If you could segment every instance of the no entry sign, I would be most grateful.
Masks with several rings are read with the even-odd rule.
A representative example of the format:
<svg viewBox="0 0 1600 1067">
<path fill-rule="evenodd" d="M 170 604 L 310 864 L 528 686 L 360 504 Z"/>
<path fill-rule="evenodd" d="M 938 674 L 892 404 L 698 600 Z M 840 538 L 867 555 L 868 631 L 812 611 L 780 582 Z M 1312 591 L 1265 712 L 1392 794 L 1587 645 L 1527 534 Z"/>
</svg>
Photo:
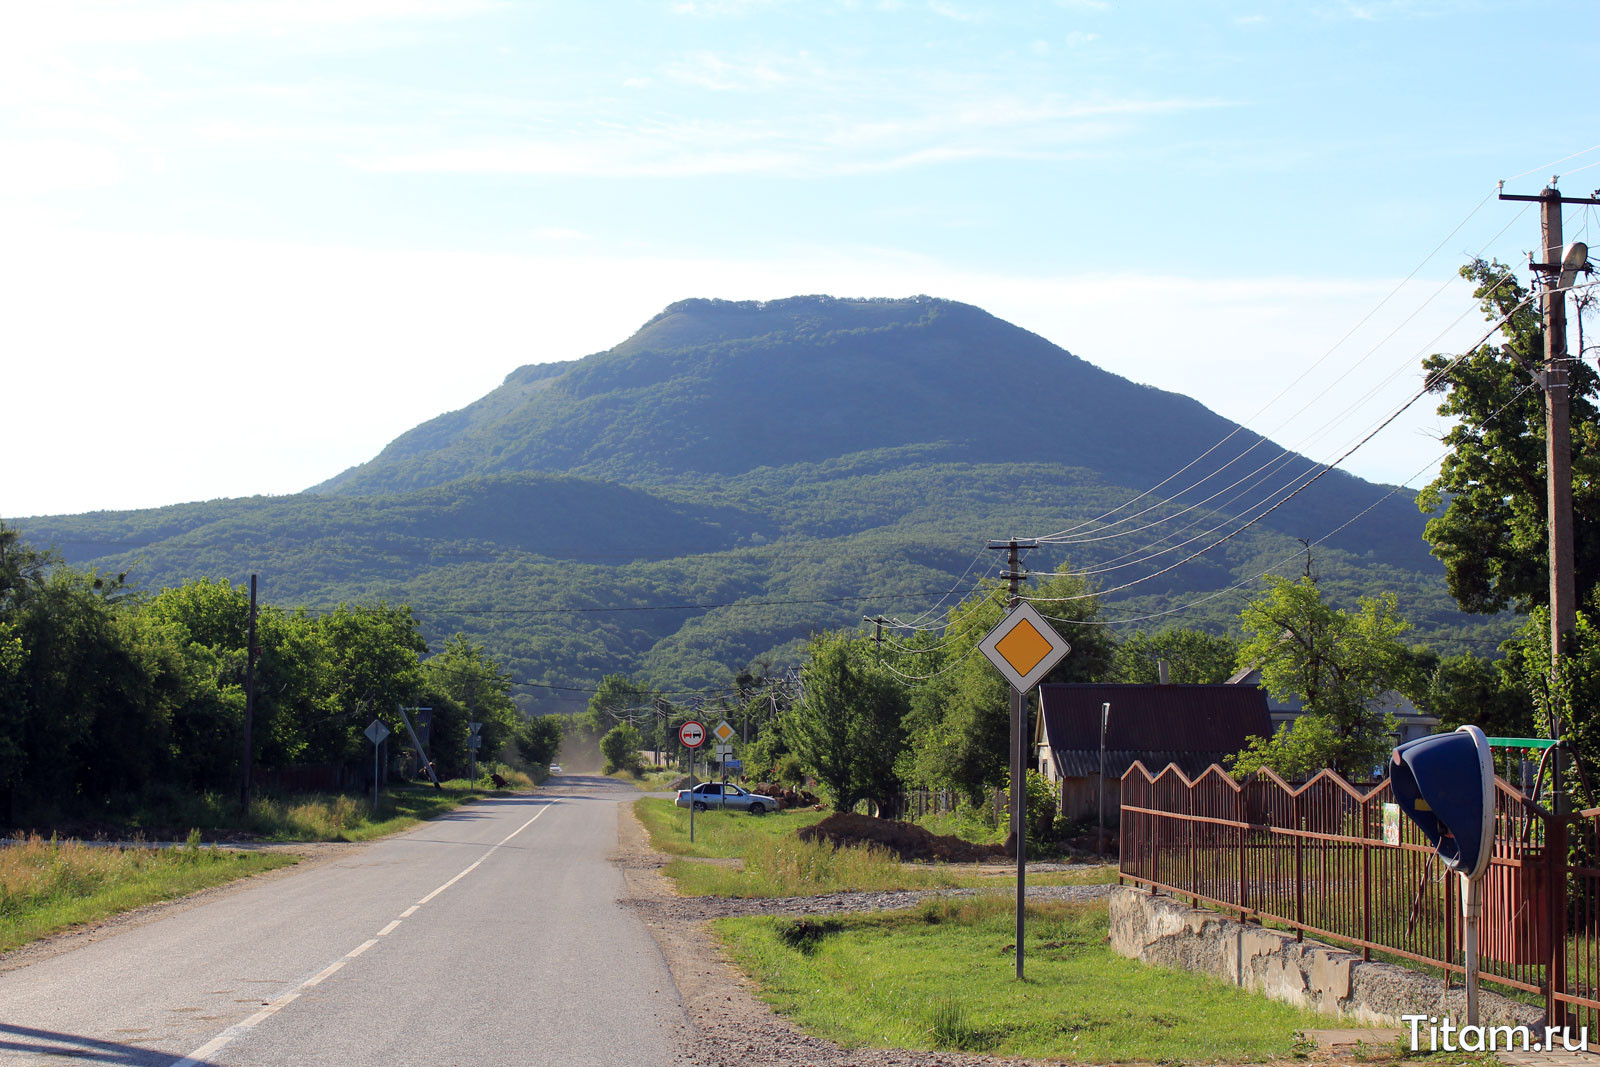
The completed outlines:
<svg viewBox="0 0 1600 1067">
<path fill-rule="evenodd" d="M 706 739 L 706 730 L 704 724 L 698 721 L 690 720 L 681 725 L 678 732 L 679 741 L 686 747 L 696 749 L 702 746 Z"/>
</svg>

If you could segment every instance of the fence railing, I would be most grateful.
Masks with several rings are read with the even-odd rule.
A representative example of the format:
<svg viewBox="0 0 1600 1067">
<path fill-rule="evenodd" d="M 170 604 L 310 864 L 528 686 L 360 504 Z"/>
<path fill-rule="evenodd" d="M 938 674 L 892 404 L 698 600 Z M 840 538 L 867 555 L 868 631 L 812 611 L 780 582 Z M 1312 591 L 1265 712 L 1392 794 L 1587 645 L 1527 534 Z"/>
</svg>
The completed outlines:
<svg viewBox="0 0 1600 1067">
<path fill-rule="evenodd" d="M 1370 959 L 1375 953 L 1439 967 L 1446 976 L 1463 973 L 1460 879 L 1436 860 L 1434 850 L 1410 822 L 1401 818 L 1385 837 L 1384 805 L 1393 801 L 1388 781 L 1357 788 L 1328 770 L 1296 788 L 1268 770 L 1237 782 L 1215 765 L 1193 781 L 1172 765 L 1155 775 L 1137 761 L 1122 778 L 1120 860 L 1122 880 L 1235 912 L 1243 919 L 1267 922 L 1352 947 Z M 1600 842 L 1600 808 L 1558 820 L 1514 788 L 1497 779 L 1493 854 L 1486 877 L 1480 944 L 1480 976 L 1510 993 L 1541 994 L 1552 1016 L 1577 1015 L 1576 1024 L 1600 1023 L 1600 955 L 1595 942 L 1600 914 L 1600 868 L 1580 864 L 1568 855 L 1569 830 L 1578 854 L 1593 857 Z"/>
</svg>

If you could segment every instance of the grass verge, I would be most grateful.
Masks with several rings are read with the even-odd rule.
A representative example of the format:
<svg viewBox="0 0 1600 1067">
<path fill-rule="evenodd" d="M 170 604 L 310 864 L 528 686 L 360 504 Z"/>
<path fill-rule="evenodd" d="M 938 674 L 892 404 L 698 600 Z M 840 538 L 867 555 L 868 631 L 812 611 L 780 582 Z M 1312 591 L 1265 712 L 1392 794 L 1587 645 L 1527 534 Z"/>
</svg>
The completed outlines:
<svg viewBox="0 0 1600 1067">
<path fill-rule="evenodd" d="M 613 772 L 605 776 L 632 785 L 642 791 L 649 792 L 666 790 L 672 782 L 684 776 L 684 772 L 671 768 L 653 770 L 646 770 L 637 776 L 625 771 Z"/>
<path fill-rule="evenodd" d="M 1149 967 L 1113 954 L 1106 943 L 1107 915 L 1105 904 L 1049 903 L 1028 907 L 1027 981 L 1013 980 L 1014 917 L 1010 900 L 998 895 L 930 901 L 907 911 L 825 919 L 757 917 L 720 920 L 713 927 L 736 962 L 760 984 L 763 998 L 807 1031 L 849 1047 L 944 1049 L 1103 1063 L 1130 1061 L 1189 1062 L 1284 1059 L 1304 1050 L 1298 1031 L 1327 1025 L 1326 1019 L 1194 974 Z"/>
<path fill-rule="evenodd" d="M 662 798 L 641 798 L 634 806 L 656 849 L 678 857 L 665 870 L 682 894 L 751 898 L 801 896 L 832 892 L 975 887 L 1007 884 L 1011 876 L 1003 871 L 963 865 L 901 863 L 894 855 L 881 848 L 836 848 L 823 842 L 801 842 L 794 831 L 821 820 L 828 813 L 809 810 L 786 811 L 755 817 L 740 813 L 709 811 L 695 815 L 695 842 L 688 840 L 689 812 Z M 1096 884 L 1115 881 L 1115 868 L 1105 867 L 1081 871 L 1031 874 L 1030 885 Z M 696 862 L 700 860 L 743 860 L 742 865 Z"/>
<path fill-rule="evenodd" d="M 280 854 L 250 853 L 198 847 L 194 836 L 187 847 L 163 849 L 87 846 L 77 841 L 61 841 L 17 838 L 0 849 L 0 953 L 74 925 L 98 920 L 136 907 L 176 897 L 296 862 L 297 857 Z"/>
</svg>

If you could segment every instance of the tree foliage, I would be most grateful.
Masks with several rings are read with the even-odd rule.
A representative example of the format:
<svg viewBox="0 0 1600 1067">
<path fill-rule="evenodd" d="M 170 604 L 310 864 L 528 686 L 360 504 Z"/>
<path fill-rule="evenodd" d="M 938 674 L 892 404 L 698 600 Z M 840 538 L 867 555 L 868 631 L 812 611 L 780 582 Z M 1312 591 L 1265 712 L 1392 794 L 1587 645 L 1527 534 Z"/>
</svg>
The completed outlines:
<svg viewBox="0 0 1600 1067">
<path fill-rule="evenodd" d="M 1308 576 L 1293 581 L 1277 576 L 1268 579 L 1269 589 L 1245 608 L 1240 618 L 1246 637 L 1239 654 L 1239 666 L 1259 666 L 1264 687 L 1278 699 L 1300 698 L 1306 713 L 1281 728 L 1273 738 L 1253 744 L 1234 761 L 1231 771 L 1241 775 L 1265 763 L 1286 776 L 1329 767 L 1354 780 L 1368 777 L 1385 757 L 1394 727 L 1392 716 L 1381 708 L 1380 698 L 1387 690 L 1407 688 L 1412 667 L 1411 653 L 1399 638 L 1407 629 L 1392 594 L 1363 598 L 1355 613 L 1327 605 L 1315 580 Z"/>
<path fill-rule="evenodd" d="M 1528 292 L 1504 264 L 1478 259 L 1461 269 L 1462 276 L 1477 283 L 1475 294 L 1488 321 L 1501 321 L 1502 343 L 1481 346 L 1452 368 L 1453 355 L 1435 354 L 1423 362 L 1432 390 L 1443 397 L 1438 412 L 1455 422 L 1444 438 L 1449 450 L 1435 479 L 1418 496 L 1418 505 L 1426 513 L 1438 512 L 1425 526 L 1425 538 L 1445 567 L 1449 590 L 1464 611 L 1492 613 L 1513 605 L 1522 612 L 1548 602 L 1547 525 L 1544 394 L 1536 387 L 1533 370 L 1545 362 L 1540 311 L 1528 301 Z M 1600 581 L 1600 410 L 1596 406 L 1600 377 L 1582 359 L 1568 362 L 1572 433 L 1573 508 L 1576 588 L 1584 600 Z"/>
<path fill-rule="evenodd" d="M 837 809 L 848 810 L 863 799 L 886 805 L 901 788 L 894 765 L 904 743 L 904 719 L 909 706 L 904 688 L 876 663 L 871 643 L 858 635 L 839 633 L 818 636 L 808 648 L 808 659 L 801 672 L 803 696 L 782 718 L 782 733 L 802 763 L 827 788 Z"/>
<path fill-rule="evenodd" d="M 1173 628 L 1155 633 L 1140 630 L 1128 636 L 1115 650 L 1111 674 L 1112 680 L 1126 684 L 1153 684 L 1159 681 L 1158 662 L 1164 660 L 1169 664 L 1169 680 L 1175 684 L 1218 684 L 1226 682 L 1235 671 L 1238 658 L 1239 641 L 1230 636 L 1189 629 Z"/>
</svg>

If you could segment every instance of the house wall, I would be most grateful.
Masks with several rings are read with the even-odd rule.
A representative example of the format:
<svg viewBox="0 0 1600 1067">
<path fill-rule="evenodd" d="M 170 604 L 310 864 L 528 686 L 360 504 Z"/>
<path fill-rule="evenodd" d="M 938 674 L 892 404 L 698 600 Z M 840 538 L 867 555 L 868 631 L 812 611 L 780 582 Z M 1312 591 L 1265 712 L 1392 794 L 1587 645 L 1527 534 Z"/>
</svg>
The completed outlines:
<svg viewBox="0 0 1600 1067">
<path fill-rule="evenodd" d="M 1096 816 L 1099 802 L 1099 775 L 1058 779 L 1058 812 L 1068 819 Z M 1120 778 L 1108 775 L 1105 790 L 1105 819 L 1107 827 L 1116 827 L 1120 821 Z"/>
</svg>

